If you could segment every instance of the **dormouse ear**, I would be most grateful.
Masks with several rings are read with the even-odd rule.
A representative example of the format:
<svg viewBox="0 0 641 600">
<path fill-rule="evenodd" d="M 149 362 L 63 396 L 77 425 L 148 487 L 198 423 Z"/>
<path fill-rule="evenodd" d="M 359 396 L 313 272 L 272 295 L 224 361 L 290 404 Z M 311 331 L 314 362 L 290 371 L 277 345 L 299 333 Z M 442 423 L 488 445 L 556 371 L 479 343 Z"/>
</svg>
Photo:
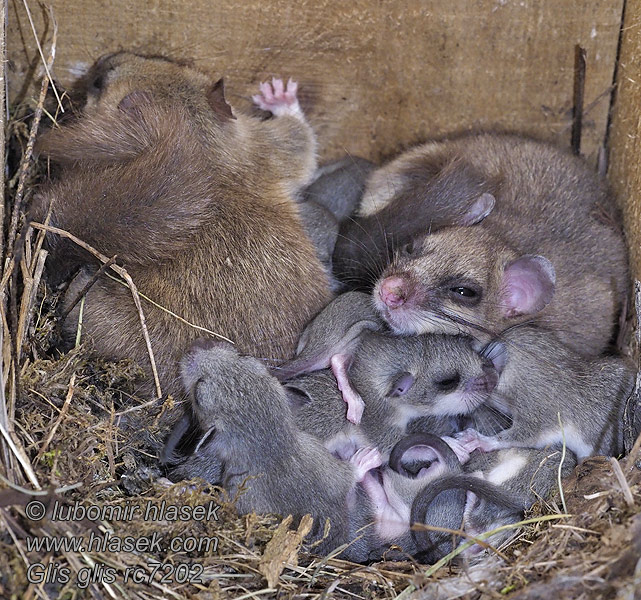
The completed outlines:
<svg viewBox="0 0 641 600">
<path fill-rule="evenodd" d="M 132 114 L 144 106 L 152 103 L 153 99 L 151 92 L 144 90 L 136 90 L 131 92 L 121 99 L 118 105 L 118 109 L 125 113 Z"/>
<path fill-rule="evenodd" d="M 525 255 L 507 264 L 504 271 L 499 302 L 503 316 L 510 318 L 525 315 L 529 315 L 537 313 L 547 306 L 554 296 L 555 286 L 555 271 L 553 265 L 545 257 L 537 255 Z"/>
<path fill-rule="evenodd" d="M 491 194 L 486 192 L 477 198 L 460 220 L 459 224 L 463 226 L 469 226 L 477 224 L 486 218 L 492 211 L 495 205 L 495 197 Z"/>
<path fill-rule="evenodd" d="M 311 401 L 309 394 L 304 390 L 296 387 L 295 383 L 285 386 L 286 395 L 293 413 L 295 414 Z"/>
<path fill-rule="evenodd" d="M 231 107 L 227 102 L 225 98 L 224 81 L 222 77 L 208 89 L 206 93 L 207 100 L 210 106 L 216 115 L 223 119 L 229 119 L 234 120 L 237 118 L 233 115 Z"/>
</svg>

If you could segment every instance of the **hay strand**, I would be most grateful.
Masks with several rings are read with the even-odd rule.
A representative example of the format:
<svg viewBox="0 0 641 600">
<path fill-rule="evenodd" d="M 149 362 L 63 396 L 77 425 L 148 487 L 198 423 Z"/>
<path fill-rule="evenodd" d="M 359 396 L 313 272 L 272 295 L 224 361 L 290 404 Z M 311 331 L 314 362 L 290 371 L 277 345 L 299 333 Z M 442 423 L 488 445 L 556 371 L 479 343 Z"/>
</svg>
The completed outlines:
<svg viewBox="0 0 641 600">
<path fill-rule="evenodd" d="M 150 340 L 146 323 L 146 319 L 140 301 L 140 296 L 136 286 L 126 270 L 118 265 L 113 264 L 109 267 L 125 280 L 131 292 L 138 313 L 142 331 L 148 353 L 154 381 L 157 397 L 162 397 L 162 390 L 160 384 L 153 351 Z M 72 234 L 59 228 L 50 226 L 35 222 L 29 223 L 34 228 L 57 234 L 70 240 L 90 253 L 96 258 L 103 263 L 108 263 L 110 259 L 89 245 Z"/>
</svg>

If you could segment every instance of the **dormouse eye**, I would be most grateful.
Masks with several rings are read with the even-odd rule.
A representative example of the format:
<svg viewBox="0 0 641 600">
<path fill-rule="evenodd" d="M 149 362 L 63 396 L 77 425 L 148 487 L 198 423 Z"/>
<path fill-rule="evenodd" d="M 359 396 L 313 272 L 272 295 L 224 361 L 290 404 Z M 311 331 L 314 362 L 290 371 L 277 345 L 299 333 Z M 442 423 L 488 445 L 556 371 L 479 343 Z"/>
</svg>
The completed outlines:
<svg viewBox="0 0 641 600">
<path fill-rule="evenodd" d="M 461 286 L 457 286 L 459 287 L 454 287 L 450 288 L 450 291 L 455 294 L 468 298 L 474 298 L 478 295 L 477 292 L 467 287 Z"/>
<path fill-rule="evenodd" d="M 460 375 L 457 373 L 450 376 L 448 376 L 434 382 L 435 386 L 439 391 L 444 392 L 449 392 L 455 390 L 458 386 L 460 382 Z"/>
<path fill-rule="evenodd" d="M 476 305 L 481 299 L 482 291 L 480 286 L 461 282 L 462 283 L 453 282 L 445 287 L 450 298 L 455 302 L 466 305 Z"/>
<path fill-rule="evenodd" d="M 407 372 L 403 372 L 396 379 L 392 385 L 389 396 L 393 398 L 400 397 L 406 394 L 410 390 L 413 385 L 415 381 L 414 377 L 411 373 Z"/>
<path fill-rule="evenodd" d="M 102 91 L 103 87 L 104 87 L 105 79 L 104 74 L 99 74 L 101 75 L 96 76 L 91 83 L 90 86 L 94 91 Z"/>
</svg>

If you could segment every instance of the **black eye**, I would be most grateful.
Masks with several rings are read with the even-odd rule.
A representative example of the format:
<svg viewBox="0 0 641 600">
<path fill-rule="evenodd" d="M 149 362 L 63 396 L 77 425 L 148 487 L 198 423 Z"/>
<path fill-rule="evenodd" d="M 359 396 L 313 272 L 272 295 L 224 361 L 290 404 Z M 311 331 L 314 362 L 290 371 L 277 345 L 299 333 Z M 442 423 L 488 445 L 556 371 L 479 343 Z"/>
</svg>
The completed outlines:
<svg viewBox="0 0 641 600">
<path fill-rule="evenodd" d="M 478 296 L 477 292 L 467 287 L 461 286 L 457 286 L 459 287 L 454 287 L 450 288 L 450 291 L 455 294 L 468 298 L 474 298 Z"/>
<path fill-rule="evenodd" d="M 91 83 L 91 88 L 96 91 L 100 91 L 103 89 L 104 85 L 104 79 L 105 79 L 103 74 L 99 74 L 101 75 L 96 76 L 92 82 Z"/>
<path fill-rule="evenodd" d="M 441 379 L 434 382 L 435 386 L 438 390 L 443 392 L 447 392 L 455 390 L 458 386 L 460 382 L 460 376 L 458 373 Z"/>
<path fill-rule="evenodd" d="M 414 377 L 411 373 L 407 372 L 403 372 L 394 382 L 392 386 L 390 391 L 389 396 L 393 398 L 399 397 L 404 395 L 410 390 L 413 385 L 415 381 Z"/>
<path fill-rule="evenodd" d="M 479 303 L 481 299 L 482 292 L 480 287 L 476 285 L 472 285 L 467 283 L 460 283 L 455 281 L 445 285 L 444 287 L 447 291 L 447 293 L 452 300 L 458 303 L 468 305 L 475 305 Z"/>
</svg>

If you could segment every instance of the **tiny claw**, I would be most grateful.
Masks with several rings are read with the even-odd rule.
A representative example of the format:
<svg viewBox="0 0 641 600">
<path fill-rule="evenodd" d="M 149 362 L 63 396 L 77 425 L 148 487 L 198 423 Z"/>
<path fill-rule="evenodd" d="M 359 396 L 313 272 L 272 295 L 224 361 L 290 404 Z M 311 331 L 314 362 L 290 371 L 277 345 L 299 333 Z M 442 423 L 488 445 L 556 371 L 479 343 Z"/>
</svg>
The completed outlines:
<svg viewBox="0 0 641 600">
<path fill-rule="evenodd" d="M 282 95 L 284 91 L 284 85 L 282 80 L 278 78 L 272 78 L 272 85 L 274 92 L 275 95 Z"/>
<path fill-rule="evenodd" d="M 382 465 L 382 457 L 380 453 L 376 448 L 370 447 L 363 447 L 356 451 L 356 453 L 349 459 L 355 469 L 357 481 L 362 481 L 366 474 L 371 470 L 377 468 Z"/>
</svg>

